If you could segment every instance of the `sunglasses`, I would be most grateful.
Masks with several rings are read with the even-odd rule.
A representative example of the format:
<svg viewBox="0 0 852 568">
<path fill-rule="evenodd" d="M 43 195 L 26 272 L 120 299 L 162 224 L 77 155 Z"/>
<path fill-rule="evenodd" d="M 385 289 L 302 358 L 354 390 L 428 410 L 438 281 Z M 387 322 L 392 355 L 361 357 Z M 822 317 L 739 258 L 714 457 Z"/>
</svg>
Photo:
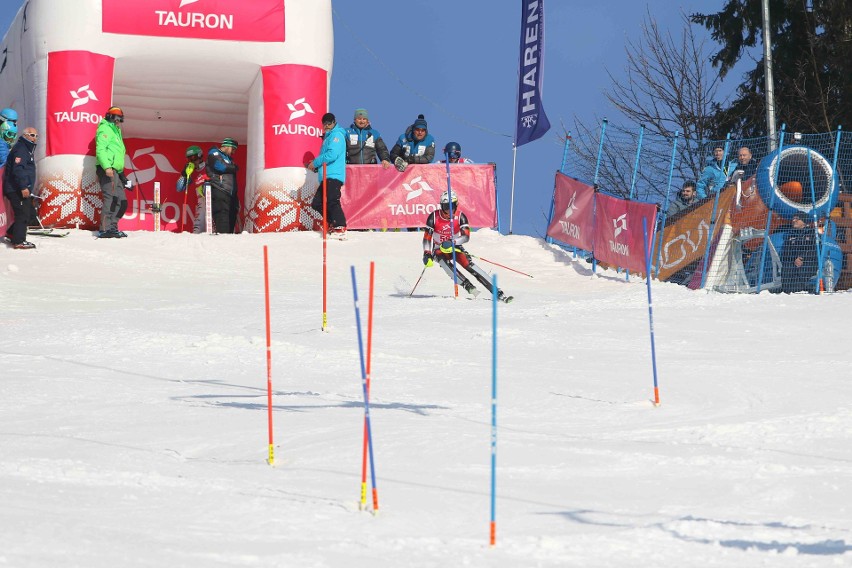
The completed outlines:
<svg viewBox="0 0 852 568">
<path fill-rule="evenodd" d="M 38 134 L 32 133 L 24 133 L 23 135 L 26 137 L 33 139 L 37 139 L 39 136 Z"/>
</svg>

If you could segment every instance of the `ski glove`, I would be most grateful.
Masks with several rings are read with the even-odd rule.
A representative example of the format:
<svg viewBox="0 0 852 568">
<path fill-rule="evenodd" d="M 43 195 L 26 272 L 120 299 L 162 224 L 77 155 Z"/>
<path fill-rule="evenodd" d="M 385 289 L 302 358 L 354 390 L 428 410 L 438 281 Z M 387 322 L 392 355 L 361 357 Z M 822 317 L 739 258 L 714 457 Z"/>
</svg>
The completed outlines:
<svg viewBox="0 0 852 568">
<path fill-rule="evenodd" d="M 427 252 L 425 252 L 423 256 L 423 262 L 426 267 L 429 267 L 433 266 L 433 258 L 431 254 Z"/>
<path fill-rule="evenodd" d="M 398 171 L 403 172 L 406 170 L 408 163 L 401 157 L 397 157 L 394 162 L 395 167 Z"/>
<path fill-rule="evenodd" d="M 440 250 L 443 254 L 452 254 L 453 250 L 453 243 L 450 241 L 445 241 L 441 243 Z"/>
</svg>

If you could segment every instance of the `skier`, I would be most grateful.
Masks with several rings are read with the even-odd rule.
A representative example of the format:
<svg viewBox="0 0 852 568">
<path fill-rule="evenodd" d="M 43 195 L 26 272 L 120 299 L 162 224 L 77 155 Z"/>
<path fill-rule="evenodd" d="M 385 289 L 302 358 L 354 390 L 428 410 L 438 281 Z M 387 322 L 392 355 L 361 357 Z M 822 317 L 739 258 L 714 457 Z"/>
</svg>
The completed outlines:
<svg viewBox="0 0 852 568">
<path fill-rule="evenodd" d="M 452 221 L 450 214 L 450 203 L 449 192 L 445 192 L 441 196 L 440 209 L 428 214 L 423 240 L 423 262 L 426 267 L 431 267 L 436 261 L 452 279 L 453 275 L 453 256 L 458 266 L 464 268 L 480 282 L 490 293 L 494 293 L 491 280 L 486 273 L 473 263 L 471 256 L 462 246 L 470 240 L 470 229 L 466 215 L 459 210 L 457 194 L 452 194 Z M 478 296 L 479 290 L 457 269 L 458 279 L 464 289 L 474 297 Z M 497 289 L 497 299 L 506 303 L 513 301 L 513 296 L 506 296 L 502 290 Z"/>
<path fill-rule="evenodd" d="M 193 227 L 193 233 L 198 234 L 205 232 L 206 222 L 206 203 L 204 191 L 204 183 L 209 180 L 206 171 L 206 163 L 204 159 L 202 150 L 198 145 L 188 146 L 186 153 L 186 157 L 188 161 L 183 171 L 176 184 L 176 191 L 181 192 L 186 191 L 190 187 L 194 186 L 198 199 Z"/>
<path fill-rule="evenodd" d="M 465 157 L 462 157 L 460 144 L 456 142 L 448 142 L 443 151 L 448 158 L 450 163 L 473 164 L 473 160 Z M 441 163 L 446 163 L 446 160 L 441 160 Z"/>
</svg>

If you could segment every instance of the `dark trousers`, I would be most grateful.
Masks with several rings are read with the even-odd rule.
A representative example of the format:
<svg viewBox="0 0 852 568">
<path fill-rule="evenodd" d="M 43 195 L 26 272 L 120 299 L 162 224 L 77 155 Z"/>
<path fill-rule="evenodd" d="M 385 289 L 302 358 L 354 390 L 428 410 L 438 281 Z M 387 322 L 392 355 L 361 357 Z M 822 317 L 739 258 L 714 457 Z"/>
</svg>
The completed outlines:
<svg viewBox="0 0 852 568">
<path fill-rule="evenodd" d="M 127 210 L 128 204 L 125 192 L 124 181 L 125 179 L 122 173 L 115 171 L 112 178 L 108 177 L 103 169 L 99 165 L 96 170 L 102 194 L 102 201 L 100 227 L 100 231 L 118 230 L 118 223 Z"/>
<path fill-rule="evenodd" d="M 231 194 L 212 186 L 211 205 L 214 230 L 217 233 L 233 233 L 234 229 L 235 212 L 232 213 L 232 204 L 234 200 Z"/>
<path fill-rule="evenodd" d="M 10 240 L 13 245 L 21 244 L 26 240 L 27 224 L 27 219 L 23 202 L 24 200 L 18 192 L 11 194 L 6 194 L 11 206 L 13 212 L 14 220 L 12 224 L 7 230 L 6 235 Z"/>
<path fill-rule="evenodd" d="M 343 182 L 329 177 L 326 182 L 328 193 L 327 202 L 328 220 L 330 228 L 337 227 L 346 227 L 346 219 L 340 202 L 342 191 Z M 311 203 L 312 208 L 322 215 L 323 213 L 323 183 L 321 182 Z"/>
</svg>

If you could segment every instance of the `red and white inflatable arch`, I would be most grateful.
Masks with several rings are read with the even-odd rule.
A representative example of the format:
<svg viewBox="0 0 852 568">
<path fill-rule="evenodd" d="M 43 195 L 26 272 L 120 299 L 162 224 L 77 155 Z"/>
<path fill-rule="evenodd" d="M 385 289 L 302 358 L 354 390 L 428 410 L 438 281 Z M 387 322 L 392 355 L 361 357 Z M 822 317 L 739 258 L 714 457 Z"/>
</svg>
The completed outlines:
<svg viewBox="0 0 852 568">
<path fill-rule="evenodd" d="M 139 183 L 139 199 L 133 199 L 120 229 L 151 229 L 153 221 L 146 201 L 152 201 L 154 181 L 161 182 L 164 229 L 175 230 L 183 214 L 182 226 L 191 228 L 195 194 L 176 194 L 175 182 L 185 162 L 184 148 L 195 143 L 206 151 L 227 136 L 238 139 L 243 227 L 250 230 L 283 230 L 312 227 L 313 219 L 298 197 L 315 191 L 316 179 L 303 168 L 307 155 L 320 150 L 320 118 L 327 110 L 333 43 L 331 0 L 27 0 L 6 35 L 1 46 L 6 56 L 0 76 L 0 107 L 11 107 L 19 112 L 19 127 L 34 125 L 42 134 L 36 155 L 42 203 L 39 210 L 44 223 L 93 229 L 97 226 L 101 199 L 95 176 L 94 137 L 98 122 L 111 105 L 121 106 L 126 116 L 123 128 L 126 147 L 125 172 Z"/>
</svg>

